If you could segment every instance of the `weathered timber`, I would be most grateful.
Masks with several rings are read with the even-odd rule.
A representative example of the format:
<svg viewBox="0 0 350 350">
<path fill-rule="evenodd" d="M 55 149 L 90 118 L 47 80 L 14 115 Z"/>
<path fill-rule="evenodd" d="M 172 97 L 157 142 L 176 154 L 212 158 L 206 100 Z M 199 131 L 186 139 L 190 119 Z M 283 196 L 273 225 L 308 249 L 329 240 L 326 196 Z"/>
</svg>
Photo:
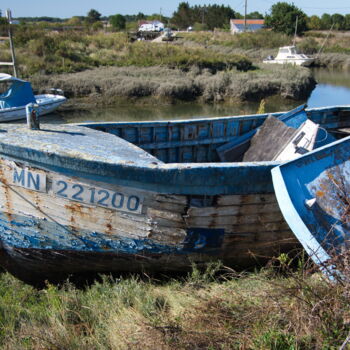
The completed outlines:
<svg viewBox="0 0 350 350">
<path fill-rule="evenodd" d="M 346 268 L 348 258 L 350 233 L 349 226 L 349 195 L 350 183 L 349 179 L 350 161 L 350 136 L 344 139 L 334 142 L 327 146 L 309 153 L 299 158 L 281 165 L 273 170 L 273 181 L 279 205 L 285 219 L 302 245 L 315 263 L 320 265 L 322 271 L 332 278 L 336 276 L 336 280 L 344 278 L 342 269 Z"/>
<path fill-rule="evenodd" d="M 219 163 L 216 148 L 238 135 L 242 135 L 262 124 L 267 115 L 231 117 L 185 121 L 130 123 L 106 123 L 79 125 L 41 125 L 41 131 L 29 130 L 21 125 L 0 125 L 0 264 L 10 271 L 26 281 L 52 279 L 74 274 L 132 271 L 163 272 L 186 271 L 196 262 L 201 268 L 209 261 L 222 260 L 225 265 L 236 267 L 251 267 L 283 252 L 288 252 L 298 246 L 276 204 L 270 172 L 279 162 Z M 307 110 L 308 117 L 322 125 L 350 124 L 345 116 L 350 107 L 342 107 Z M 193 141 L 190 152 L 188 145 L 181 146 L 182 141 Z M 161 159 L 151 155 L 161 151 Z M 156 145 L 153 149 L 146 145 Z"/>
</svg>

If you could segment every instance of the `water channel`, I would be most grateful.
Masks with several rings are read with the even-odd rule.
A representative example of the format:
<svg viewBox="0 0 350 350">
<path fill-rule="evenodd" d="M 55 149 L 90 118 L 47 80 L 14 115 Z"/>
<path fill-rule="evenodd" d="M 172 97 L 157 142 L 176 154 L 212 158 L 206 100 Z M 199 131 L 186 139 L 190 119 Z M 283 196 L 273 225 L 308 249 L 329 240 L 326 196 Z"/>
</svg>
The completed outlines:
<svg viewBox="0 0 350 350">
<path fill-rule="evenodd" d="M 44 118 L 46 122 L 69 122 L 102 121 L 132 121 L 172 119 L 185 119 L 231 115 L 253 114 L 256 113 L 259 107 L 259 101 L 256 102 L 243 103 L 235 105 L 217 104 L 216 105 L 192 103 L 181 103 L 173 105 L 145 106 L 125 105 L 112 108 L 107 108 L 91 110 L 62 112 Z M 314 69 L 313 72 L 318 84 L 311 94 L 307 101 L 295 101 L 282 99 L 278 97 L 267 98 L 265 108 L 266 112 L 271 112 L 288 110 L 301 104 L 307 102 L 309 107 L 321 107 L 326 106 L 350 104 L 350 72 L 324 69 Z"/>
</svg>

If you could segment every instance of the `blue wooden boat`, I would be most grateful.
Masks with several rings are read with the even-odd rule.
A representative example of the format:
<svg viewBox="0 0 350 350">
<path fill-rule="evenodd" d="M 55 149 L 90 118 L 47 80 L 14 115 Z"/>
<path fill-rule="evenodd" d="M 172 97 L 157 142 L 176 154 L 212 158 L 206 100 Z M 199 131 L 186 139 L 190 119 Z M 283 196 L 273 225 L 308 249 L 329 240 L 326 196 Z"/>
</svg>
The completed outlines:
<svg viewBox="0 0 350 350">
<path fill-rule="evenodd" d="M 304 155 L 297 159 L 279 166 L 272 170 L 273 182 L 278 203 L 286 221 L 293 232 L 312 259 L 324 269 L 332 268 L 332 262 L 331 258 L 335 258 L 340 253 L 349 249 L 349 240 L 350 236 L 349 223 L 350 197 L 350 138 L 348 137 Z"/>
<path fill-rule="evenodd" d="M 30 103 L 36 104 L 39 106 L 38 111 L 39 115 L 44 115 L 52 112 L 65 102 L 66 102 L 66 98 L 64 96 L 57 94 L 48 94 L 34 95 L 31 85 L 29 82 L 19 79 L 4 73 L 0 73 L 0 85 L 2 92 L 0 95 L 0 122 L 4 122 L 23 119 L 26 119 L 26 105 Z"/>
<path fill-rule="evenodd" d="M 43 125 L 40 130 L 29 130 L 23 125 L 0 125 L 0 265 L 24 281 L 56 280 L 71 274 L 132 271 L 163 272 L 187 271 L 193 262 L 201 266 L 209 261 L 221 259 L 225 265 L 236 267 L 249 267 L 278 254 L 289 251 L 298 244 L 283 217 L 276 201 L 270 172 L 279 162 L 221 162 L 217 149 L 233 142 L 260 126 L 268 116 L 268 114 L 179 121 L 90 123 L 82 125 Z M 275 117 L 286 121 L 306 117 L 328 129 L 350 126 L 350 105 L 306 110 L 300 108 L 288 113 L 274 113 Z"/>
</svg>

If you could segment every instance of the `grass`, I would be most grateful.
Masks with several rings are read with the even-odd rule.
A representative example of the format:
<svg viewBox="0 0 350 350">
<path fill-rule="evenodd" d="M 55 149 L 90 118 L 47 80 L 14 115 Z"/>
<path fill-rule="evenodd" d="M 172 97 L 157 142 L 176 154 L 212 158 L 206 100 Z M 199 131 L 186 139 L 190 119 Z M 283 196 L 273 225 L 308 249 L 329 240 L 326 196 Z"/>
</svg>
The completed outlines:
<svg viewBox="0 0 350 350">
<path fill-rule="evenodd" d="M 279 47 L 292 44 L 293 38 L 279 33 L 275 33 L 271 31 L 261 31 L 256 33 L 245 33 L 238 35 L 233 35 L 223 32 L 208 33 L 208 32 L 184 34 L 182 40 L 183 45 L 194 45 L 199 48 L 202 47 L 226 54 L 238 54 L 243 55 L 249 58 L 254 62 L 260 62 L 269 55 L 276 55 Z M 339 32 L 333 32 L 328 37 L 328 32 L 311 31 L 306 32 L 304 36 L 297 39 L 297 46 L 304 53 L 313 55 L 317 54 L 323 45 L 322 53 L 318 58 L 318 65 L 336 68 L 350 69 L 349 61 L 350 57 L 350 36 L 345 33 Z"/>
<path fill-rule="evenodd" d="M 65 95 L 70 98 L 83 98 L 99 105 L 112 105 L 120 102 L 120 98 L 142 101 L 141 97 L 148 97 L 156 99 L 158 103 L 172 103 L 178 100 L 185 101 L 198 101 L 213 103 L 225 101 L 248 100 L 256 101 L 267 96 L 278 94 L 285 98 L 290 98 L 298 100 L 306 98 L 313 88 L 315 83 L 309 70 L 302 68 L 290 66 L 271 65 L 249 72 L 240 72 L 236 70 L 230 70 L 214 73 L 207 69 L 202 69 L 194 67 L 187 71 L 158 66 L 145 68 L 137 67 L 120 67 L 98 68 L 77 73 L 54 75 L 36 75 L 31 78 L 34 88 L 40 92 L 49 86 L 60 88 L 65 91 Z"/>
<path fill-rule="evenodd" d="M 283 35 L 265 31 L 235 35 L 225 32 L 182 33 L 182 38 L 171 43 L 163 44 L 148 42 L 129 42 L 126 33 L 109 33 L 87 30 L 77 31 L 72 29 L 64 31 L 53 30 L 51 26 L 46 27 L 29 24 L 15 27 L 14 35 L 18 65 L 19 75 L 32 81 L 36 90 L 42 92 L 47 88 L 55 87 L 63 89 L 68 98 L 83 99 L 82 103 L 103 106 L 111 106 L 124 101 L 143 103 L 173 103 L 177 101 L 195 101 L 209 103 L 247 101 L 258 101 L 272 95 L 299 100 L 307 98 L 315 83 L 309 71 L 293 67 L 263 67 L 259 62 L 277 47 L 288 43 L 289 37 Z M 10 61 L 8 43 L 0 43 L 0 60 Z M 256 62 L 253 67 L 252 61 Z"/>
<path fill-rule="evenodd" d="M 129 42 L 126 33 L 112 33 L 68 30 L 64 31 L 58 31 L 33 25 L 24 25 L 15 27 L 14 38 L 20 72 L 22 77 L 28 77 L 37 73 L 47 74 L 77 72 L 101 66 L 114 66 L 123 67 L 132 66 L 143 67 L 160 66 L 183 69 L 188 69 L 195 66 L 217 71 L 235 68 L 245 71 L 253 68 L 251 61 L 242 55 L 228 55 L 203 48 L 194 48 L 181 45 L 168 44 L 164 45 L 150 42 Z M 0 59 L 9 58 L 8 42 L 0 45 L 1 50 Z"/>
<path fill-rule="evenodd" d="M 105 277 L 84 289 L 78 289 L 68 282 L 59 288 L 51 285 L 42 290 L 36 290 L 20 282 L 7 274 L 2 275 L 0 281 L 0 345 L 2 349 L 90 349 L 108 350 L 121 349 L 312 349 L 338 349 L 349 333 L 349 285 L 330 283 L 318 273 L 310 273 L 301 269 L 294 271 L 285 268 L 280 271 L 270 268 L 254 273 L 237 275 L 231 270 L 216 277 L 220 265 L 210 265 L 205 272 L 200 272 L 194 267 L 192 273 L 183 279 L 161 281 L 131 276 L 127 278 L 115 279 Z"/>
</svg>

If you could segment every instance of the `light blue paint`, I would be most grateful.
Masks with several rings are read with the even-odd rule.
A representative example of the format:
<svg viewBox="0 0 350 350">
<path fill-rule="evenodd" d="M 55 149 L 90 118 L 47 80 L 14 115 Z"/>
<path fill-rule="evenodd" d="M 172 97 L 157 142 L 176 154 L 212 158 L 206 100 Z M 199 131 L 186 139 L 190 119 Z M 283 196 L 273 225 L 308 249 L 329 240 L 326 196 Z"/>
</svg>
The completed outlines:
<svg viewBox="0 0 350 350">
<path fill-rule="evenodd" d="M 347 249 L 350 236 L 349 226 L 347 221 L 348 197 L 350 186 L 349 176 L 350 172 L 350 136 L 344 139 L 318 149 L 297 159 L 279 166 L 272 170 L 273 182 L 277 199 L 282 212 L 286 220 L 293 232 L 316 263 L 321 263 L 328 259 L 332 253 L 338 252 L 343 248 Z M 316 203 L 310 207 L 306 206 L 306 201 L 316 197 Z"/>
<path fill-rule="evenodd" d="M 143 189 L 162 194 L 200 196 L 199 201 L 211 196 L 242 194 L 272 194 L 271 169 L 280 164 L 276 162 L 228 163 L 203 162 L 199 159 L 213 159 L 216 155 L 216 149 L 229 140 L 249 132 L 260 126 L 268 115 L 205 119 L 185 121 L 130 123 L 116 123 L 90 124 L 86 127 L 74 125 L 43 125 L 41 131 L 28 130 L 24 125 L 0 125 L 0 153 L 2 157 L 34 167 L 57 173 L 63 176 L 73 177 L 126 187 L 130 189 Z M 75 231 L 47 220 L 39 220 L 29 217 L 12 216 L 11 221 L 2 213 L 0 219 L 0 236 L 3 243 L 10 247 L 46 249 L 69 249 L 77 251 L 105 252 L 109 251 L 133 254 L 144 252 L 160 254 L 184 253 L 219 254 L 225 233 L 222 229 L 213 230 L 209 228 L 187 228 L 187 236 L 183 243 L 176 246 L 161 245 L 149 239 L 132 239 L 126 238 L 112 239 L 110 235 L 99 232 Z M 338 111 L 350 111 L 350 106 L 345 107 L 332 107 L 306 110 L 308 117 L 317 123 L 327 126 L 350 126 L 350 120 L 346 114 Z M 148 149 L 155 153 L 160 152 L 165 159 L 172 158 L 176 162 L 167 164 L 146 152 L 143 148 Z M 181 163 L 177 162 L 183 154 L 186 159 Z M 19 172 L 15 179 L 22 181 Z M 288 120 L 292 113 L 283 115 Z M 197 146 L 198 151 L 192 152 L 193 146 Z M 303 118 L 303 114 L 293 113 Z M 127 142 L 135 142 L 136 146 Z M 309 158 L 303 157 L 307 163 Z"/>
<path fill-rule="evenodd" d="M 64 250 L 73 251 L 110 253 L 139 254 L 144 253 L 164 255 L 165 254 L 182 254 L 199 253 L 209 255 L 218 255 L 222 254 L 221 248 L 224 236 L 224 229 L 188 229 L 187 235 L 185 241 L 175 246 L 158 244 L 150 239 L 138 239 L 114 236 L 104 233 L 81 230 L 77 232 L 73 230 L 69 227 L 60 225 L 51 221 L 26 217 L 17 215 L 11 215 L 11 222 L 6 215 L 0 213 L 0 235 L 2 244 L 8 247 L 54 250 Z"/>
<path fill-rule="evenodd" d="M 33 93 L 32 88 L 30 83 L 16 78 L 6 74 L 0 74 L 0 82 L 10 82 L 10 87 L 4 93 L 0 94 L 0 108 L 2 109 L 6 108 L 19 107 L 24 106 L 30 103 L 35 103 L 36 101 Z"/>
</svg>

